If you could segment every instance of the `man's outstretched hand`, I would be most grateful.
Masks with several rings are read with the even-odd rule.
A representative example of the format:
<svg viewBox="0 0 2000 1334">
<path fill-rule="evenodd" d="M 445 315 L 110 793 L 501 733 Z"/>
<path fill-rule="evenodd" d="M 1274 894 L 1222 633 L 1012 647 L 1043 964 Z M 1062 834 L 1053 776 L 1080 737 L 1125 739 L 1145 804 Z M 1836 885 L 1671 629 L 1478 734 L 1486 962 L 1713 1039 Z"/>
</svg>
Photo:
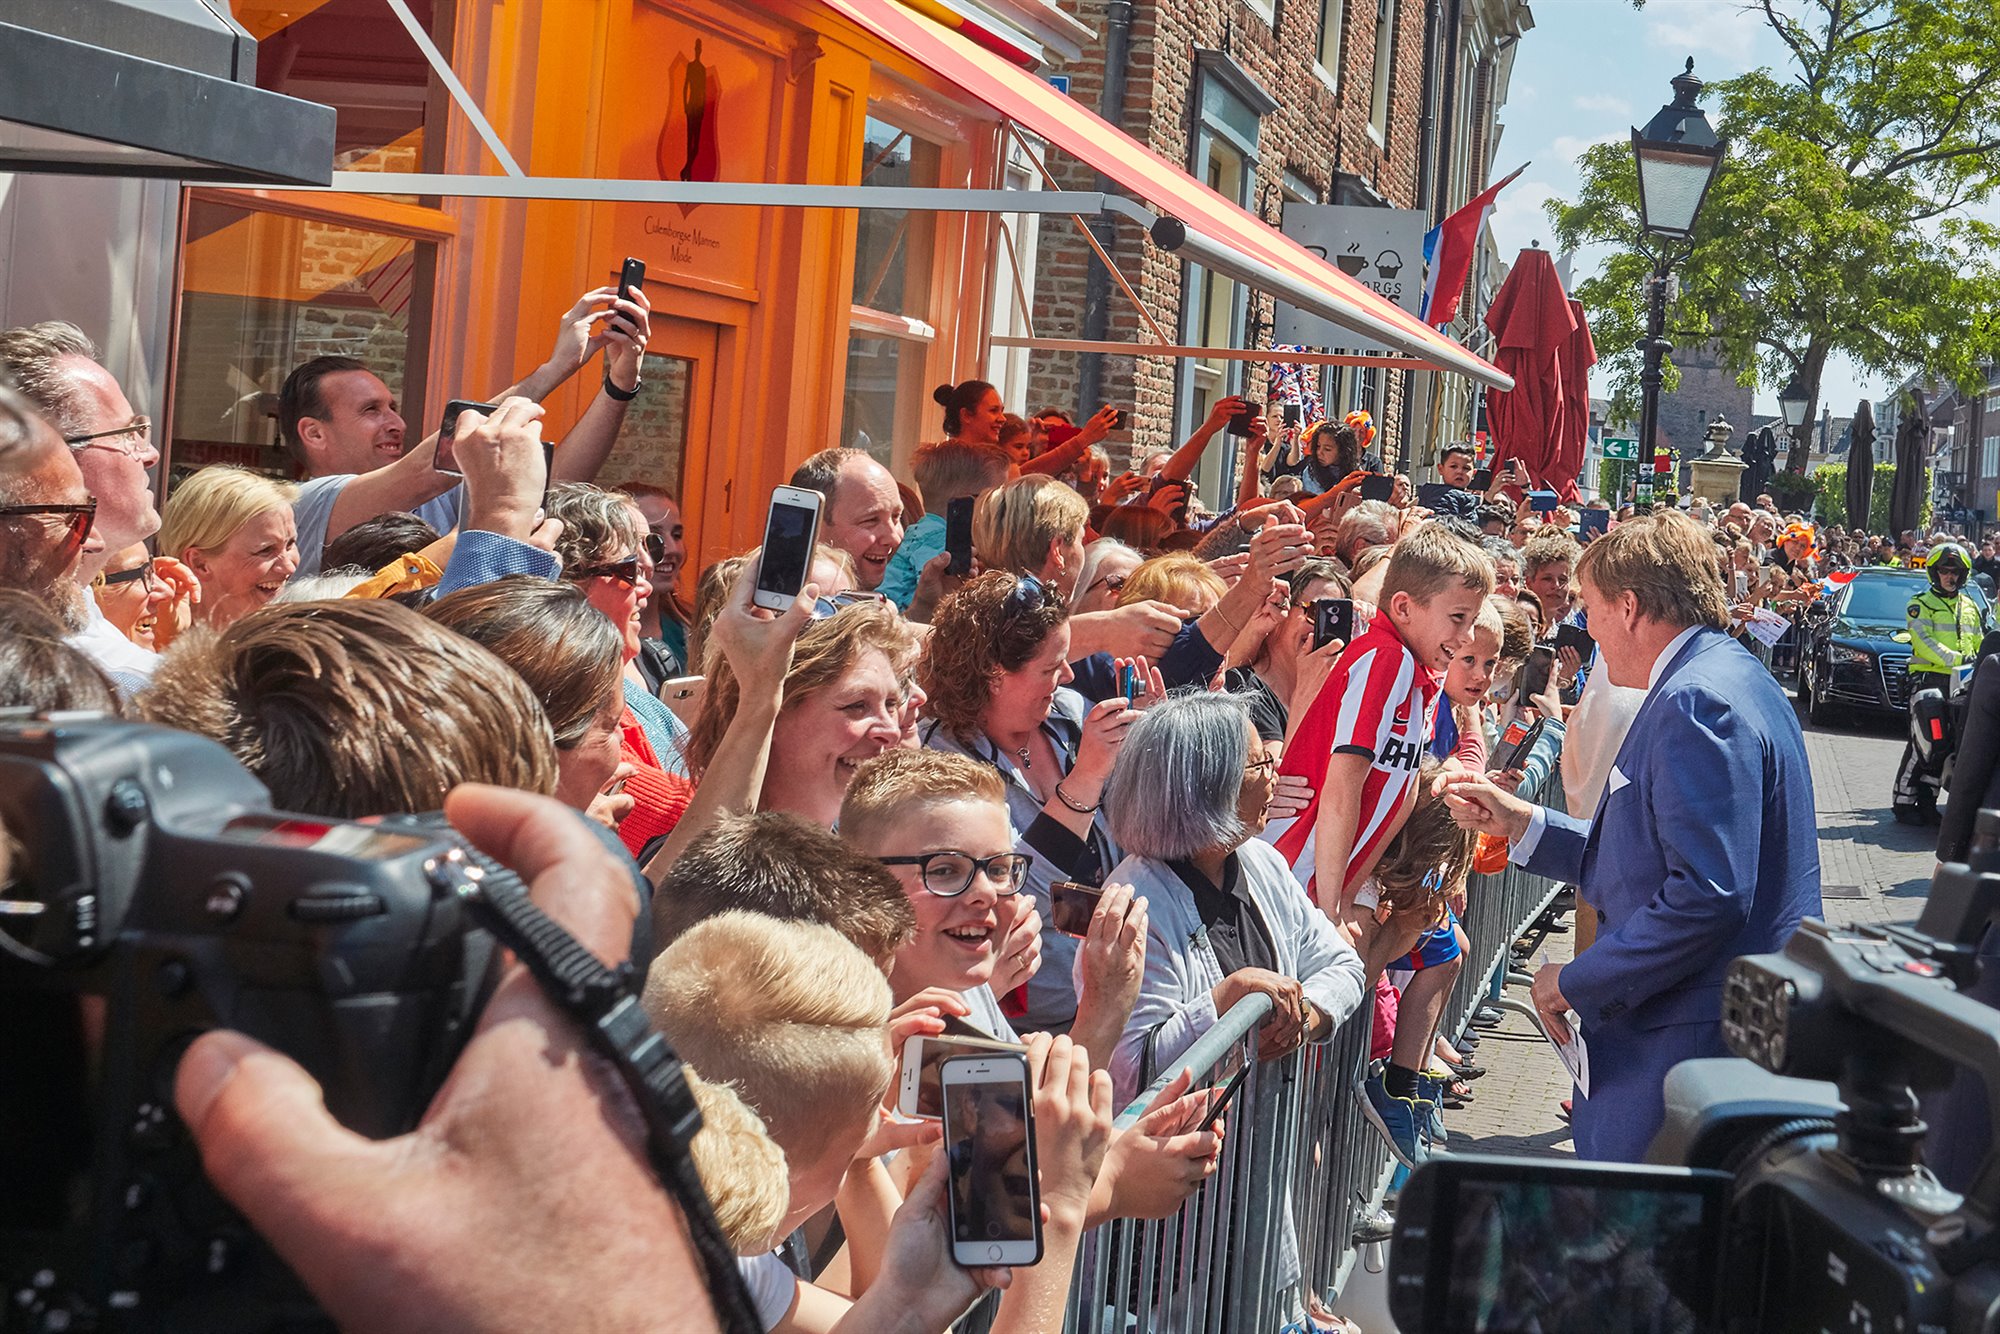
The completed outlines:
<svg viewBox="0 0 2000 1334">
<path fill-rule="evenodd" d="M 1456 824 L 1461 828 L 1498 836 L 1510 842 L 1517 841 L 1527 833 L 1535 806 L 1497 785 L 1483 774 L 1448 773 L 1439 777 L 1438 784 Z"/>
<path fill-rule="evenodd" d="M 193 1043 L 176 1072 L 176 1102 L 200 1149 L 209 1178 L 290 1264 L 342 1328 L 393 1331 L 602 1328 L 706 1333 L 719 1327 L 707 1303 L 691 1299 L 705 1284 L 679 1212 L 654 1177 L 643 1151 L 641 1122 L 622 1084 L 515 963 L 417 1131 L 380 1143 L 349 1132 L 328 1114 L 318 1084 L 292 1060 L 236 1032 L 211 1032 Z M 521 873 L 538 905 L 606 961 L 626 957 L 636 911 L 628 875 L 570 810 L 550 799 L 493 787 L 463 786 L 451 793 L 445 813 L 472 844 Z"/>
</svg>

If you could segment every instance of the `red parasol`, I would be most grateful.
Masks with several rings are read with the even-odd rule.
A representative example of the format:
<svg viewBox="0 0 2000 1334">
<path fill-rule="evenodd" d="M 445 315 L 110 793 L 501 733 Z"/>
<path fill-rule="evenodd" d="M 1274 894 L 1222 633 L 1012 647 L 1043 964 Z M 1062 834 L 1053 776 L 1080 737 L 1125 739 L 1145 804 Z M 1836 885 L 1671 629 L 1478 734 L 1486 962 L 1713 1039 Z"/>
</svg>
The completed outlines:
<svg viewBox="0 0 2000 1334">
<path fill-rule="evenodd" d="M 1563 410 L 1557 428 L 1557 459 L 1552 478 L 1569 499 L 1575 497 L 1575 485 L 1582 468 L 1590 424 L 1589 371 L 1596 363 L 1597 357 L 1592 336 L 1582 304 L 1572 297 L 1567 303 L 1573 320 L 1573 331 L 1560 356 Z"/>
<path fill-rule="evenodd" d="M 1564 384 L 1564 353 L 1576 338 L 1577 320 L 1547 252 L 1533 248 L 1521 251 L 1484 320 L 1498 342 L 1492 362 L 1513 376 L 1516 388 L 1507 392 L 1487 391 L 1487 423 L 1495 443 L 1493 465 L 1497 470 L 1508 458 L 1520 457 L 1534 482 L 1555 490 L 1566 501 L 1576 500 L 1576 473 L 1582 458 L 1580 435 L 1575 464 L 1564 470 L 1561 434 L 1569 401 Z M 1579 389 L 1585 430 L 1588 418 L 1587 372 Z"/>
</svg>

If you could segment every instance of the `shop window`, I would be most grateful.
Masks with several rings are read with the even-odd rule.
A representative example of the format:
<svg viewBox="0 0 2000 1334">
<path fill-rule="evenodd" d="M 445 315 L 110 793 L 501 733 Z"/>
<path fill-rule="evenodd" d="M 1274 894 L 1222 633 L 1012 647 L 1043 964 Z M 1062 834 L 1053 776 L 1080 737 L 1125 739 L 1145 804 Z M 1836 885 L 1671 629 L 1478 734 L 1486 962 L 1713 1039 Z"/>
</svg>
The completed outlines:
<svg viewBox="0 0 2000 1334">
<path fill-rule="evenodd" d="M 1370 120 L 1369 129 L 1379 142 L 1386 141 L 1395 49 L 1394 39 L 1398 8 L 1397 0 L 1377 0 Z"/>
<path fill-rule="evenodd" d="M 612 450 L 599 474 L 599 483 L 608 487 L 629 480 L 662 486 L 677 495 L 681 493 L 691 422 L 695 414 L 696 362 L 692 358 L 648 352 L 643 355 L 639 396 L 630 404 Z"/>
<path fill-rule="evenodd" d="M 935 424 L 928 433 L 930 395 L 923 379 L 930 346 L 936 337 L 931 318 L 936 214 L 869 208 L 858 211 L 847 372 L 840 443 L 867 451 L 892 468 L 922 438 L 936 437 Z M 934 187 L 940 184 L 941 149 L 908 129 L 872 115 L 866 123 L 860 184 L 866 187 Z"/>
<path fill-rule="evenodd" d="M 434 238 L 396 233 L 354 220 L 292 216 L 242 207 L 197 193 L 189 202 L 182 263 L 182 303 L 177 341 L 170 463 L 177 476 L 205 464 L 226 462 L 288 477 L 295 472 L 278 430 L 277 393 L 292 368 L 322 354 L 355 357 L 380 376 L 398 398 L 412 444 L 427 432 L 428 411 L 423 384 L 437 246 Z"/>
</svg>

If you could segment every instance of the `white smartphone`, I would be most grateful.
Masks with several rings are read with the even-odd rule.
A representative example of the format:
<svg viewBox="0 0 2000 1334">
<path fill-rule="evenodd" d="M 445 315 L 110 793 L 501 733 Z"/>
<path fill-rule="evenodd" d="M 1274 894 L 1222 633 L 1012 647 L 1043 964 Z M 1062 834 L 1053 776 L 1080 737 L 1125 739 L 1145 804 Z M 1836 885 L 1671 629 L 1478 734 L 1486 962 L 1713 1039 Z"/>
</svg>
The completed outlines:
<svg viewBox="0 0 2000 1334">
<path fill-rule="evenodd" d="M 948 1157 L 948 1197 L 954 1261 L 962 1267 L 1037 1264 L 1043 1252 L 1029 1069 L 1025 1056 L 1013 1052 L 951 1057 L 940 1065 L 943 1106 L 944 1150 Z"/>
<path fill-rule="evenodd" d="M 753 593 L 753 605 L 781 612 L 789 608 L 806 582 L 811 567 L 823 498 L 817 491 L 781 485 L 772 491 L 757 583 Z"/>
<path fill-rule="evenodd" d="M 684 723 L 691 727 L 700 709 L 705 693 L 705 679 L 701 674 L 671 678 L 663 682 L 658 693 L 658 698 Z"/>
<path fill-rule="evenodd" d="M 943 1061 L 961 1055 L 982 1055 L 994 1052 L 1023 1053 L 1023 1046 L 983 1037 L 948 1033 L 934 1036 L 918 1035 L 908 1038 L 903 1049 L 899 1079 L 897 1111 L 905 1117 L 941 1118 L 943 1105 L 940 1070 Z"/>
</svg>

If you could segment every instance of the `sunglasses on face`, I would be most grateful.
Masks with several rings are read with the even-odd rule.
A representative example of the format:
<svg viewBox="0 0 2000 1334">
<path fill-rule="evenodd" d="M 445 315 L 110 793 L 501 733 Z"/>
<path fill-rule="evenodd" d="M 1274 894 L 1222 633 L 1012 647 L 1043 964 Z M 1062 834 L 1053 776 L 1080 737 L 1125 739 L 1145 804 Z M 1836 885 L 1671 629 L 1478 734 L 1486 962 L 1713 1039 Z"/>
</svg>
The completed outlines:
<svg viewBox="0 0 2000 1334">
<path fill-rule="evenodd" d="M 664 560 L 666 549 L 666 539 L 658 533 L 649 531 L 644 537 L 642 545 L 648 557 L 656 566 Z"/>
<path fill-rule="evenodd" d="M 629 585 L 636 585 L 642 574 L 642 565 L 638 556 L 634 555 L 621 560 L 581 567 L 570 573 L 570 577 L 579 581 L 594 578 L 605 578 Z"/>
<path fill-rule="evenodd" d="M 29 504 L 0 506 L 0 520 L 23 519 L 38 519 L 47 527 L 56 524 L 66 524 L 68 530 L 64 536 L 62 550 L 66 561 L 80 551 L 87 539 L 94 523 L 97 501 L 93 498 L 80 504 Z"/>
</svg>

